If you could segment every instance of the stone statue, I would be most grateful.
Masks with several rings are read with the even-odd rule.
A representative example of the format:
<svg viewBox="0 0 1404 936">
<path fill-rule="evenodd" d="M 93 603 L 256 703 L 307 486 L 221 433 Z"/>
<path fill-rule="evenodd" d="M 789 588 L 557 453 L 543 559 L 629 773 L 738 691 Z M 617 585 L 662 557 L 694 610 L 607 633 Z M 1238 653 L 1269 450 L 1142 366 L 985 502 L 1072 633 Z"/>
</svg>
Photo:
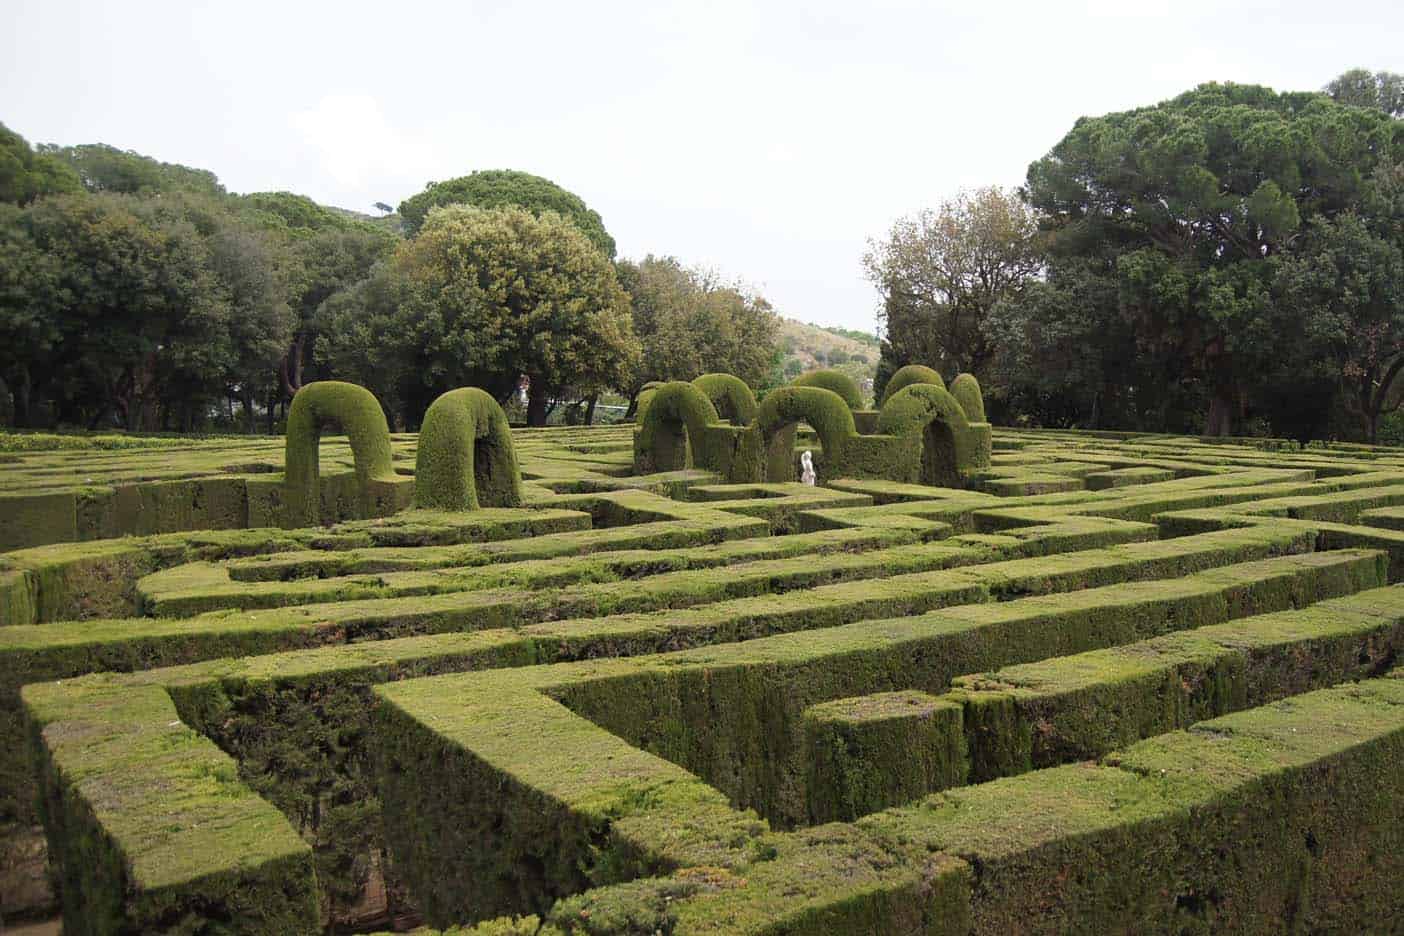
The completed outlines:
<svg viewBox="0 0 1404 936">
<path fill-rule="evenodd" d="M 811 451 L 807 450 L 801 455 L 802 474 L 801 483 L 812 486 L 816 484 L 816 475 L 813 467 Z"/>
</svg>

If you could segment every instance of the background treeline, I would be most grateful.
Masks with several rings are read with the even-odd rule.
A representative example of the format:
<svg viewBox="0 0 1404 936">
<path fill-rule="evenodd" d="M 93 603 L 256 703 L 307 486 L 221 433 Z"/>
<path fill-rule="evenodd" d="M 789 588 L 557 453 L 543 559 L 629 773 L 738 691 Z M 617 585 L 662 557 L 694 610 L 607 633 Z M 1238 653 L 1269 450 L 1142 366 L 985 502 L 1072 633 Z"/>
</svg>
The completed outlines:
<svg viewBox="0 0 1404 936">
<path fill-rule="evenodd" d="M 1032 164 L 1020 190 L 982 189 L 896 223 L 865 257 L 868 274 L 883 296 L 884 343 L 877 384 L 906 362 L 928 363 L 950 373 L 968 369 L 980 378 L 996 423 L 1202 433 L 1404 441 L 1398 410 L 1404 389 L 1404 77 L 1358 70 L 1346 73 L 1320 93 L 1278 93 L 1263 87 L 1208 84 L 1156 106 L 1080 120 L 1048 154 Z"/>
<path fill-rule="evenodd" d="M 694 377 L 710 370 L 730 370 L 757 387 L 782 380 L 777 315 L 754 290 L 665 256 L 621 261 L 599 215 L 570 192 L 527 172 L 487 171 L 431 185 L 379 219 L 325 206 L 293 193 L 230 194 L 209 171 L 165 163 L 103 145 L 34 147 L 0 125 L 0 424 L 192 431 L 274 431 L 292 393 L 312 379 L 346 379 L 374 389 L 394 426 L 412 429 L 437 394 L 465 384 L 487 388 L 533 425 L 552 416 L 588 421 L 601 397 L 614 399 L 616 417 L 645 381 Z"/>
</svg>

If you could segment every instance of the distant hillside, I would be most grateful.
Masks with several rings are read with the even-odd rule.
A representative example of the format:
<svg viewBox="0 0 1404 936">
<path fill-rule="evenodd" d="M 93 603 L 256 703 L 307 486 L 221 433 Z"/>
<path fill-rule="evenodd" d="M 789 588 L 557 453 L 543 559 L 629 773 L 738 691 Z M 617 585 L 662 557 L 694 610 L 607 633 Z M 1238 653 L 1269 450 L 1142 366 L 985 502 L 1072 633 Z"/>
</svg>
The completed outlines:
<svg viewBox="0 0 1404 936">
<path fill-rule="evenodd" d="M 849 375 L 856 381 L 866 394 L 871 395 L 873 378 L 879 357 L 879 345 L 877 337 L 846 329 L 832 329 L 782 318 L 780 322 L 778 343 L 783 355 L 781 367 L 787 380 L 807 371 L 830 366 Z M 858 340 L 858 335 L 863 335 L 865 340 Z"/>
</svg>

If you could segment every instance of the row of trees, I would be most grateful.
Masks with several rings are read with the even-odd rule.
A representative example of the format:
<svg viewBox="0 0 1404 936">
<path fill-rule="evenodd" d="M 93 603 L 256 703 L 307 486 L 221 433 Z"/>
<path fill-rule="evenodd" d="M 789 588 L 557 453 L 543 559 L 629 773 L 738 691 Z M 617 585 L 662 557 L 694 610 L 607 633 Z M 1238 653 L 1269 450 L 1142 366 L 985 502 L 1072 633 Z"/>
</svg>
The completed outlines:
<svg viewBox="0 0 1404 936">
<path fill-rule="evenodd" d="M 0 126 L 0 415 L 20 426 L 59 424 L 190 431 L 220 423 L 274 429 L 277 411 L 308 380 L 339 378 L 373 387 L 395 425 L 413 427 L 438 393 L 463 385 L 482 386 L 506 402 L 525 381 L 530 387 L 526 420 L 539 425 L 561 400 L 584 400 L 588 419 L 600 394 L 613 390 L 630 397 L 648 380 L 687 379 L 720 368 L 762 385 L 776 369 L 774 310 L 752 291 L 666 257 L 614 261 L 615 245 L 598 215 L 577 196 L 542 178 L 514 171 L 488 171 L 432 185 L 401 204 L 399 214 L 374 219 L 326 207 L 291 193 L 229 194 L 212 174 L 100 145 L 37 148 Z"/>
<path fill-rule="evenodd" d="M 1033 163 L 1019 192 L 984 189 L 897 223 L 887 237 L 870 245 L 868 274 L 882 294 L 887 335 L 878 382 L 903 362 L 920 361 L 977 373 L 999 418 L 1042 425 L 1072 425 L 1218 434 L 1262 432 L 1293 436 L 1376 439 L 1381 419 L 1404 395 L 1404 176 L 1404 78 L 1354 70 L 1319 93 L 1278 93 L 1262 87 L 1210 84 L 1153 107 L 1081 120 L 1045 157 Z"/>
</svg>

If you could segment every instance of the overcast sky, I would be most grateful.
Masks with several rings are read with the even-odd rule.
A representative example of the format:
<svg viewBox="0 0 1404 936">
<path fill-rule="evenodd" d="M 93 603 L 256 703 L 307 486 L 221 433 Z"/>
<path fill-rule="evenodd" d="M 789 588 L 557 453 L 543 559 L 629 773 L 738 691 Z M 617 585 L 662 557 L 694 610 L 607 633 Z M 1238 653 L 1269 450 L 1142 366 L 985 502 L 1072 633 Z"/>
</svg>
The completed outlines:
<svg viewBox="0 0 1404 936">
<path fill-rule="evenodd" d="M 670 254 L 753 284 L 788 317 L 870 330 L 878 303 L 859 262 L 868 237 L 881 235 L 895 218 L 982 184 L 1018 185 L 1029 164 L 1057 142 L 1077 118 L 1157 102 L 1210 79 L 1259 83 L 1282 89 L 1315 89 L 1353 65 L 1404 72 L 1404 15 L 1397 0 L 1336 3 L 1170 0 L 899 2 L 499 2 L 192 2 L 4 0 L 0 20 L 0 120 L 33 142 L 100 142 L 215 171 L 230 191 L 292 190 L 326 203 L 370 212 L 376 200 L 394 205 L 429 182 L 488 168 L 515 168 L 544 175 L 579 194 L 602 215 L 623 256 Z"/>
</svg>

